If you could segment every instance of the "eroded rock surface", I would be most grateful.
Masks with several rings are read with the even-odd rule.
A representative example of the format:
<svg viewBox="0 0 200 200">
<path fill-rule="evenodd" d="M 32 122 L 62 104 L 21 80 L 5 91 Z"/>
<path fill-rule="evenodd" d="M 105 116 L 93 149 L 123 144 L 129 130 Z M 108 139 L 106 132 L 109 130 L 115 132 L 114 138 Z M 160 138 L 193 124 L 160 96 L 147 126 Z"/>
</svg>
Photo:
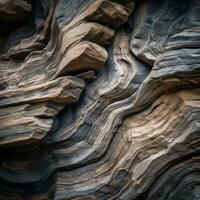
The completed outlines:
<svg viewBox="0 0 200 200">
<path fill-rule="evenodd" d="M 0 70 L 0 200 L 109 200 L 196 200 L 200 198 L 200 90 L 200 0 L 163 0 L 159 1 L 151 0 L 61 0 L 57 1 L 53 0 L 0 0 Z"/>
</svg>

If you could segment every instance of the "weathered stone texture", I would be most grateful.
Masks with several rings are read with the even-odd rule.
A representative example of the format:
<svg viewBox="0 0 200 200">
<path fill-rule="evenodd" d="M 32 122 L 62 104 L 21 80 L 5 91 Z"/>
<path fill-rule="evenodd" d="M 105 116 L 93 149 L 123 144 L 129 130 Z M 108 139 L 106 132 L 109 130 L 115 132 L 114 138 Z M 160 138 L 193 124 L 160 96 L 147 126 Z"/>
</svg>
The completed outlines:
<svg viewBox="0 0 200 200">
<path fill-rule="evenodd" d="M 0 0 L 0 189 L 0 200 L 130 200 L 195 200 L 200 199 L 200 62 L 200 0 L 58 0 Z"/>
</svg>

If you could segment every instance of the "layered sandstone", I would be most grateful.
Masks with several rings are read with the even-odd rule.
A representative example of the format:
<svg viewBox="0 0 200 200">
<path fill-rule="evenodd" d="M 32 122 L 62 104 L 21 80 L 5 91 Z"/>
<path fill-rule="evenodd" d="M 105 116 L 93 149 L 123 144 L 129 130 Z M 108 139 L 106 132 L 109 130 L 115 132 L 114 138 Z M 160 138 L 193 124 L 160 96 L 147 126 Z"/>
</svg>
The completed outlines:
<svg viewBox="0 0 200 200">
<path fill-rule="evenodd" d="M 0 200 L 90 200 L 94 199 L 101 200 L 194 200 L 200 198 L 199 170 L 200 158 L 200 31 L 200 2 L 196 0 L 164 0 L 160 1 L 150 0 L 139 1 L 133 0 L 45 0 L 38 0 L 34 1 L 26 0 L 0 0 L 0 80 Z"/>
</svg>

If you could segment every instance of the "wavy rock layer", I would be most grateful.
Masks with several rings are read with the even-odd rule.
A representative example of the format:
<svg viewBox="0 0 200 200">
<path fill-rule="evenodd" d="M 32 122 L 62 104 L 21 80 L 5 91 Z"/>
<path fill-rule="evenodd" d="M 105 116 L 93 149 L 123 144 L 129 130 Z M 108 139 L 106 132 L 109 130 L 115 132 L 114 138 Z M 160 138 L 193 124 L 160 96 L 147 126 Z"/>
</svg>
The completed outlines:
<svg viewBox="0 0 200 200">
<path fill-rule="evenodd" d="M 200 134 L 200 14 L 200 2 L 196 0 L 164 0 L 160 1 L 150 0 L 137 1 L 131 0 L 70 0 L 66 1 L 42 0 L 31 1 L 27 0 L 0 0 L 0 25 L 6 29 L 0 30 L 0 200 L 81 200 L 97 199 L 102 200 L 112 199 L 131 200 L 192 200 L 200 198 Z"/>
</svg>

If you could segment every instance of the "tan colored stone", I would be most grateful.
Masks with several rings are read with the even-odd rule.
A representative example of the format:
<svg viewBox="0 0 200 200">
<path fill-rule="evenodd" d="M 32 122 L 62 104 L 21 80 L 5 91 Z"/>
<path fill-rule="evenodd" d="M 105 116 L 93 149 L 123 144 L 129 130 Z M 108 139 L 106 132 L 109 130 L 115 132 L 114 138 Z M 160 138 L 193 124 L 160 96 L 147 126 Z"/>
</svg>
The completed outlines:
<svg viewBox="0 0 200 200">
<path fill-rule="evenodd" d="M 62 104 L 54 104 L 46 102 L 45 103 L 33 104 L 34 105 L 28 104 L 24 104 L 22 105 L 5 108 L 0 109 L 0 145 L 4 145 L 23 144 L 30 142 L 34 142 L 34 141 L 42 139 L 51 128 L 53 123 L 53 117 L 65 106 Z"/>
<path fill-rule="evenodd" d="M 26 87 L 14 89 L 10 89 L 4 90 L 0 92 L 0 107 L 4 107 L 9 105 L 13 105 L 25 103 L 30 102 L 32 103 L 37 102 L 41 102 L 48 101 L 52 102 L 69 103 L 75 102 L 79 97 L 81 93 L 84 86 L 84 81 L 81 79 L 74 77 L 60 77 L 55 80 L 47 82 L 42 84 Z"/>
<path fill-rule="evenodd" d="M 97 0 L 83 11 L 71 24 L 76 23 L 80 21 L 85 20 L 97 22 L 105 24 L 115 28 L 118 27 L 127 21 L 129 13 L 128 12 L 125 8 L 125 7 L 117 3 L 111 2 L 107 0 Z"/>
<path fill-rule="evenodd" d="M 75 46 L 69 49 L 69 50 L 64 56 L 58 68 L 56 75 L 57 76 L 63 75 L 67 73 L 71 73 L 76 71 L 81 72 L 87 70 L 93 70 L 97 71 L 103 67 L 106 61 L 107 57 L 107 53 L 105 49 L 96 44 L 89 42 L 81 42 Z"/>
<path fill-rule="evenodd" d="M 82 41 L 90 41 L 96 43 L 100 45 L 105 45 L 109 39 L 111 39 L 114 35 L 114 31 L 111 29 L 105 26 L 95 23 L 87 23 L 83 22 L 74 27 L 68 31 L 65 32 L 63 36 L 62 42 L 61 51 L 64 52 L 66 48 L 67 48 L 74 43 L 76 43 Z"/>
</svg>

